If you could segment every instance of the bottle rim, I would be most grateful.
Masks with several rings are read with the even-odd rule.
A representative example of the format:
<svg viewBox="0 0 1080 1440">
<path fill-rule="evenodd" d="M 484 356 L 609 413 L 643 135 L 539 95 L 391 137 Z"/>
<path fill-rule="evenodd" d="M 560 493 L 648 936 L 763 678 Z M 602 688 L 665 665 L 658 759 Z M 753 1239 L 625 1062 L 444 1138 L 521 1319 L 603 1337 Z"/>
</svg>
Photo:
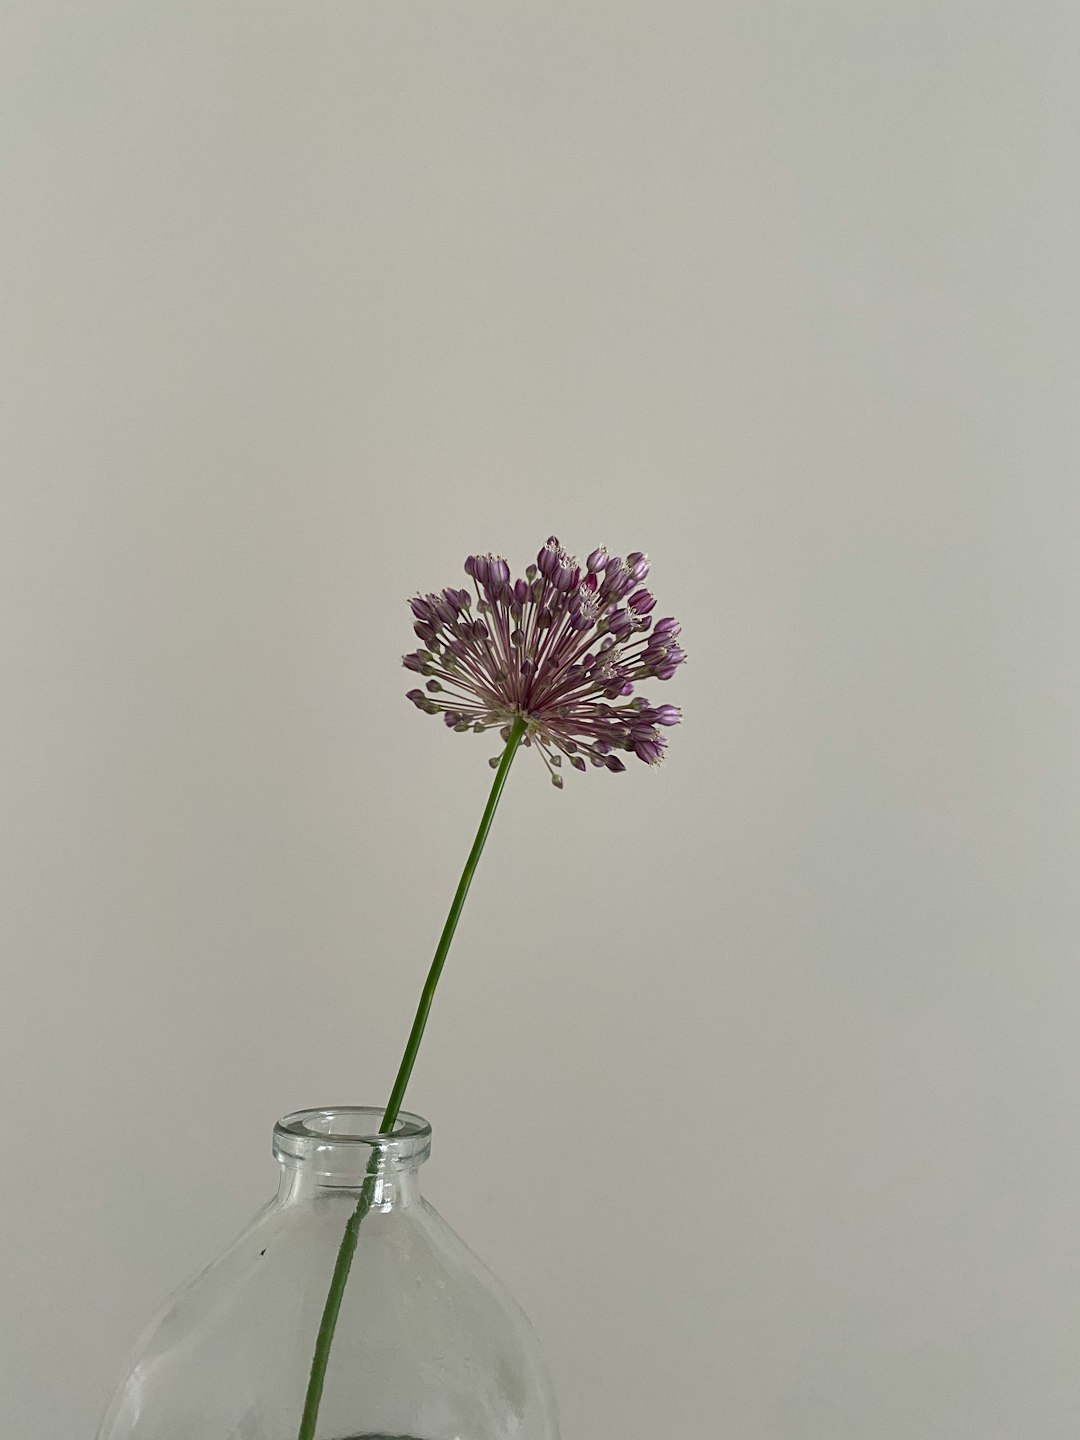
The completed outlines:
<svg viewBox="0 0 1080 1440">
<path fill-rule="evenodd" d="M 413 1168 L 423 1162 L 430 1152 L 431 1126 L 425 1118 L 411 1112 L 400 1112 L 391 1132 L 381 1133 L 379 1128 L 385 1113 L 384 1107 L 336 1106 L 295 1111 L 281 1118 L 274 1126 L 274 1154 L 280 1161 L 289 1160 L 313 1167 L 316 1173 L 341 1175 L 345 1172 L 363 1171 L 375 1154 L 377 1172 Z"/>
</svg>

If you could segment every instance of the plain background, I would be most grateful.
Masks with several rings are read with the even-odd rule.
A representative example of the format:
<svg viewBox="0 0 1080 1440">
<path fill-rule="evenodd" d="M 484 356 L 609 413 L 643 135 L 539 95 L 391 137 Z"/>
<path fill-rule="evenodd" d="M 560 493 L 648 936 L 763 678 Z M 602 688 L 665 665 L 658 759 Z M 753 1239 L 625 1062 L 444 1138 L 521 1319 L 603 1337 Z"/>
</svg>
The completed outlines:
<svg viewBox="0 0 1080 1440">
<path fill-rule="evenodd" d="M 1080 1430 L 1080 1101 L 1077 364 L 1080 15 L 1072 1 L 856 0 L 585 4 L 7 0 L 0 10 L 3 864 L 3 1437 L 90 1437 L 136 1332 L 169 1291 L 223 1247 L 275 1184 L 269 1129 L 290 1108 L 384 1100 L 429 957 L 489 784 L 490 737 L 455 736 L 405 702 L 409 594 L 460 582 L 466 553 L 493 549 L 520 573 L 552 531 L 571 549 L 649 550 L 660 610 L 682 619 L 690 662 L 657 696 L 685 707 L 664 767 L 571 777 L 559 795 L 533 756 L 516 766 L 460 930 L 408 1100 L 436 1129 L 426 1192 L 531 1313 L 556 1372 L 567 1440 L 1074 1440 Z"/>
</svg>

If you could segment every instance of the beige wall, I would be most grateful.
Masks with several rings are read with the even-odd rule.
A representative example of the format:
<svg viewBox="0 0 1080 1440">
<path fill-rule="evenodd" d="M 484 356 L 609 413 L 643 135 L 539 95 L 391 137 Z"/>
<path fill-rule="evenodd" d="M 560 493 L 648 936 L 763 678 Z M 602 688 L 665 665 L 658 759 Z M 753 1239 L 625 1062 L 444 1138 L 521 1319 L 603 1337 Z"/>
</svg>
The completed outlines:
<svg viewBox="0 0 1080 1440">
<path fill-rule="evenodd" d="M 458 581 L 469 550 L 501 550 L 519 572 L 551 530 L 573 550 L 647 548 L 662 612 L 681 616 L 692 663 L 661 693 L 687 712 L 662 770 L 576 777 L 557 795 L 532 756 L 516 768 L 450 964 L 409 1100 L 436 1128 L 427 1192 L 535 1317 L 558 1377 L 567 1440 L 1073 1440 L 1080 1431 L 1078 847 L 1077 78 L 1080 14 L 1068 4 L 872 3 L 311 3 L 8 0 L 0 13 L 3 497 L 1 534 L 4 1213 L 0 1434 L 13 1440 L 88 1437 L 130 1340 L 164 1294 L 221 1247 L 273 1185 L 269 1127 L 289 1108 L 384 1098 L 430 952 L 490 778 L 487 739 L 454 736 L 407 705 L 408 594 Z"/>
</svg>

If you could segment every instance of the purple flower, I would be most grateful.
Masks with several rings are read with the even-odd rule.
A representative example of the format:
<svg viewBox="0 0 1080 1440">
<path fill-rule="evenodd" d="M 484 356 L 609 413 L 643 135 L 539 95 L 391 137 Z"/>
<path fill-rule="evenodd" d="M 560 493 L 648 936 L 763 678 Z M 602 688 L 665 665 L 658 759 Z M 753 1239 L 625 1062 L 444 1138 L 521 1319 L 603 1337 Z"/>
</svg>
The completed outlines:
<svg viewBox="0 0 1080 1440">
<path fill-rule="evenodd" d="M 654 595 L 642 586 L 650 567 L 642 552 L 610 558 L 603 546 L 591 552 L 584 568 L 551 536 L 521 579 L 512 580 L 506 560 L 490 555 L 468 556 L 464 567 L 474 586 L 476 606 L 467 590 L 449 588 L 410 600 L 415 630 L 424 647 L 404 657 L 404 667 L 427 678 L 426 689 L 411 689 L 406 696 L 428 714 L 442 713 L 446 726 L 460 732 L 500 728 L 505 740 L 516 717 L 527 721 L 523 744 L 537 747 L 557 788 L 564 756 L 573 768 L 584 771 L 588 762 L 616 772 L 626 769 L 614 750 L 628 751 L 653 766 L 663 759 L 666 741 L 659 728 L 678 724 L 682 714 L 672 705 L 651 706 L 633 690 L 641 679 L 668 680 L 686 657 L 678 642 L 680 627 L 671 616 L 653 622 Z"/>
</svg>

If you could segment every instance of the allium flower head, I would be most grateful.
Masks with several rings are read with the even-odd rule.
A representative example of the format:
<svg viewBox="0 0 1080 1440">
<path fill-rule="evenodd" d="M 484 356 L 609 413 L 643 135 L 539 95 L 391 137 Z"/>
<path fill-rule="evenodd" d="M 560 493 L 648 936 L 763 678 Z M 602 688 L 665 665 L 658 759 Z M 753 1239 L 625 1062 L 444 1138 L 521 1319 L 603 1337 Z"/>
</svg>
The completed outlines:
<svg viewBox="0 0 1080 1440">
<path fill-rule="evenodd" d="M 680 722 L 681 712 L 673 705 L 654 706 L 633 692 L 639 680 L 669 680 L 686 657 L 678 643 L 681 627 L 671 616 L 652 621 L 655 598 L 644 586 L 650 563 L 642 552 L 611 558 L 603 547 L 593 550 L 583 567 L 551 536 L 521 579 L 512 580 L 506 560 L 490 555 L 468 556 L 464 567 L 475 592 L 450 588 L 411 600 L 415 631 L 423 647 L 404 657 L 405 668 L 427 677 L 426 688 L 410 690 L 407 697 L 428 714 L 441 713 L 447 726 L 459 732 L 500 728 L 505 741 L 516 717 L 527 721 L 523 744 L 537 747 L 557 787 L 562 788 L 561 768 L 564 755 L 575 769 L 585 771 L 587 762 L 617 772 L 626 769 L 616 751 L 630 752 L 653 766 L 663 759 L 666 742 L 661 729 Z"/>
</svg>

